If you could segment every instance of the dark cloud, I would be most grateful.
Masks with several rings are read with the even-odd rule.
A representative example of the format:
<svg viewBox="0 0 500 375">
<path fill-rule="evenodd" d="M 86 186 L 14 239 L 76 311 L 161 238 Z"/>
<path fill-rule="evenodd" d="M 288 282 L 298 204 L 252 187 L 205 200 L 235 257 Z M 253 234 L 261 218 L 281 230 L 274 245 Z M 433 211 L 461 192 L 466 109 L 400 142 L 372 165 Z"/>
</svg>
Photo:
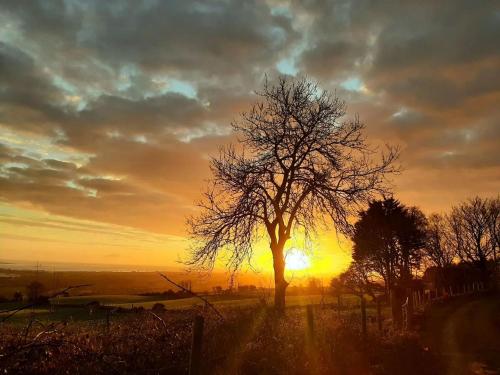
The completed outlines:
<svg viewBox="0 0 500 375">
<path fill-rule="evenodd" d="M 164 233 L 182 233 L 184 217 L 190 213 L 208 175 L 208 157 L 215 154 L 219 146 L 235 139 L 228 124 L 254 101 L 253 90 L 260 88 L 266 72 L 274 80 L 280 63 L 283 72 L 312 76 L 325 88 L 334 90 L 348 101 L 350 113 L 359 113 L 366 125 L 369 138 L 375 142 L 399 142 L 404 148 L 402 161 L 406 169 L 397 182 L 398 193 L 424 205 L 449 204 L 446 200 L 437 201 L 431 194 L 453 189 L 460 179 L 463 184 L 454 198 L 465 192 L 491 192 L 500 174 L 499 144 L 500 56 L 500 9 L 494 1 L 464 1 L 416 2 L 359 0 L 321 1 L 217 1 L 213 2 L 163 1 L 5 1 L 0 2 L 0 199 L 15 204 L 29 204 L 49 212 L 103 222 L 116 223 Z"/>
<path fill-rule="evenodd" d="M 498 57 L 500 53 L 497 38 L 500 32 L 500 26 L 498 13 L 499 7 L 495 2 L 483 1 L 474 2 L 466 1 L 445 1 L 441 2 L 427 2 L 411 3 L 403 2 L 397 8 L 401 17 L 394 17 L 383 28 L 377 40 L 377 52 L 374 64 L 376 70 L 387 71 L 398 70 L 416 66 L 418 70 L 425 69 L 435 69 L 441 67 L 447 68 L 451 65 L 460 65 L 491 57 Z"/>
<path fill-rule="evenodd" d="M 295 36 L 290 19 L 279 15 L 273 15 L 270 8 L 265 2 L 257 1 L 233 2 L 188 2 L 181 0 L 164 2 L 160 1 L 118 1 L 104 2 L 97 0 L 82 3 L 69 1 L 60 1 L 56 3 L 7 1 L 3 4 L 4 11 L 19 22 L 22 33 L 39 44 L 47 45 L 61 57 L 85 57 L 86 62 L 96 59 L 114 69 L 134 65 L 149 72 L 170 72 L 176 75 L 195 74 L 202 76 L 218 74 L 243 76 L 259 66 L 263 66 L 274 61 L 281 50 L 291 42 Z M 78 61 L 70 61 L 64 65 L 71 68 L 78 65 Z"/>
</svg>

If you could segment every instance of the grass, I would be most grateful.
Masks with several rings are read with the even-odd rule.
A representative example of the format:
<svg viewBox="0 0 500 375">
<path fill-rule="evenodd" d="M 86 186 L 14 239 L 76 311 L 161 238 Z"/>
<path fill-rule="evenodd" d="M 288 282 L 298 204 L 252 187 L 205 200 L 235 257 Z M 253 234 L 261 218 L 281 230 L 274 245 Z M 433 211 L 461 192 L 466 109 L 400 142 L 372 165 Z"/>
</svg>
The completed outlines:
<svg viewBox="0 0 500 375">
<path fill-rule="evenodd" d="M 129 295 L 90 295 L 88 296 L 79 296 L 63 297 L 51 300 L 54 304 L 65 305 L 85 305 L 91 302 L 96 301 L 104 305 L 131 304 L 138 304 L 145 303 L 158 300 L 158 298 L 153 296 Z"/>
<path fill-rule="evenodd" d="M 276 316 L 272 309 L 258 307 L 223 309 L 224 320 L 219 320 L 208 310 L 174 310 L 158 313 L 159 318 L 146 311 L 125 314 L 119 319 L 113 318 L 109 327 L 105 324 L 88 321 L 76 321 L 68 323 L 36 324 L 21 327 L 9 324 L 0 327 L 0 367 L 10 373 L 60 374 L 65 373 L 127 374 L 148 373 L 187 374 L 193 318 L 195 314 L 203 313 L 205 318 L 202 360 L 203 373 L 210 374 L 393 374 L 431 374 L 434 367 L 432 356 L 420 347 L 416 338 L 404 335 L 380 336 L 372 324 L 367 339 L 360 334 L 359 314 L 338 315 L 335 309 L 314 307 L 314 332 L 310 334 L 304 307 L 299 306 L 288 309 L 284 317 Z M 307 303 L 307 299 L 297 298 L 297 303 Z"/>
</svg>

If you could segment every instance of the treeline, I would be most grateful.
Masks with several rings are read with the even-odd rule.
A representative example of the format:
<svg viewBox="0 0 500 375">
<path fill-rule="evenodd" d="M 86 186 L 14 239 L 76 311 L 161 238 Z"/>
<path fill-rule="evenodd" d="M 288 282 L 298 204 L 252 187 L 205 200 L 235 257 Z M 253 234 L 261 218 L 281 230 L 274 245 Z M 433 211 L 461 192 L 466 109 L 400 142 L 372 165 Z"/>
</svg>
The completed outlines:
<svg viewBox="0 0 500 375">
<path fill-rule="evenodd" d="M 498 282 L 498 255 L 500 247 L 500 198 L 485 198 L 475 197 L 452 207 L 447 214 L 434 213 L 426 217 L 419 208 L 406 206 L 394 198 L 372 201 L 368 208 L 360 213 L 352 234 L 353 248 L 353 262 L 348 270 L 332 281 L 331 287 L 337 291 L 346 291 L 360 295 L 365 294 L 390 297 L 394 309 L 401 305 L 415 288 L 422 288 L 421 279 L 423 275 L 437 287 L 457 287 L 460 282 L 479 282 L 486 287 L 495 287 Z"/>
</svg>

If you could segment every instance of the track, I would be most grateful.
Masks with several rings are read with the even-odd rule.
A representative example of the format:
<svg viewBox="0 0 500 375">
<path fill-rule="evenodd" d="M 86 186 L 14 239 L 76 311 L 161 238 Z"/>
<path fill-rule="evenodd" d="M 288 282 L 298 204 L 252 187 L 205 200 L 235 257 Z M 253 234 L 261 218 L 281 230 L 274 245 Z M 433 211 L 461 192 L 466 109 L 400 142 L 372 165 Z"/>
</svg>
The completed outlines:
<svg viewBox="0 0 500 375">
<path fill-rule="evenodd" d="M 440 356 L 444 363 L 446 370 L 446 374 L 500 374 L 500 294 L 486 296 L 462 298 L 433 307 L 427 312 L 423 330 L 423 340 L 430 350 Z"/>
</svg>

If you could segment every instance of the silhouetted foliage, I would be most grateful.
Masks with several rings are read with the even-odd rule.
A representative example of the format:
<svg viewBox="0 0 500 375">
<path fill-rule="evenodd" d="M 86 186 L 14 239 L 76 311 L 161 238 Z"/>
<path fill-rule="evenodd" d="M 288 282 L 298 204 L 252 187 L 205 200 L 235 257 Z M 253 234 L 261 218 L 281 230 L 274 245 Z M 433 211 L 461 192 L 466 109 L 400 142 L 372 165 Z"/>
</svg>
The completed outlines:
<svg viewBox="0 0 500 375">
<path fill-rule="evenodd" d="M 396 283 L 408 283 L 411 278 L 412 270 L 418 269 L 422 256 L 422 250 L 425 244 L 425 229 L 426 219 L 422 212 L 414 207 L 406 207 L 395 199 L 391 198 L 381 201 L 372 201 L 367 210 L 360 212 L 358 221 L 355 225 L 355 230 L 352 239 L 354 243 L 353 259 L 369 271 L 379 275 L 383 280 L 388 293 Z"/>
<path fill-rule="evenodd" d="M 281 310 L 284 306 L 286 289 L 284 247 L 294 230 L 301 230 L 308 236 L 313 234 L 318 225 L 329 219 L 338 231 L 345 234 L 351 233 L 349 218 L 378 193 L 387 193 L 385 175 L 394 172 L 393 162 L 397 156 L 397 150 L 388 146 L 387 154 L 382 154 L 379 162 L 372 161 L 375 150 L 368 146 L 363 136 L 363 125 L 357 117 L 353 120 L 344 120 L 346 106 L 344 101 L 304 79 L 297 80 L 281 77 L 275 86 L 265 83 L 263 91 L 257 94 L 262 99 L 243 115 L 241 120 L 232 124 L 239 137 L 242 147 L 241 153 L 233 147 L 221 149 L 220 156 L 211 160 L 211 166 L 214 177 L 202 203 L 200 215 L 188 220 L 194 244 L 190 264 L 212 267 L 221 250 L 227 250 L 227 266 L 235 272 L 244 261 L 250 261 L 253 253 L 253 244 L 262 232 L 267 233 L 273 258 L 275 278 L 275 306 Z"/>
<path fill-rule="evenodd" d="M 492 260 L 495 267 L 498 260 L 497 255 L 499 247 L 499 241 L 500 216 L 499 212 L 500 208 L 499 198 L 493 199 L 484 199 L 476 197 L 454 207 L 448 219 L 449 221 L 452 242 L 461 261 L 478 267 L 483 273 L 485 282 L 487 282 L 492 271 L 488 261 Z"/>
<path fill-rule="evenodd" d="M 20 291 L 16 291 L 13 296 L 13 301 L 18 302 L 22 301 L 23 300 L 23 296 L 21 292 Z"/>
<path fill-rule="evenodd" d="M 168 289 L 168 290 L 158 293 L 159 292 L 149 293 L 143 293 L 139 295 L 148 296 L 156 296 L 161 297 L 168 300 L 172 300 L 179 299 L 188 298 L 192 297 L 192 294 L 183 290 L 175 291 L 171 290 L 173 289 Z"/>
<path fill-rule="evenodd" d="M 162 312 L 166 311 L 165 305 L 162 303 L 156 303 L 151 307 L 152 311 L 157 313 L 158 312 Z"/>
<path fill-rule="evenodd" d="M 41 297 L 45 289 L 44 285 L 37 281 L 34 281 L 29 284 L 28 284 L 26 288 L 27 290 L 27 294 L 29 301 L 34 302 L 38 301 Z"/>
<path fill-rule="evenodd" d="M 361 296 L 367 294 L 375 298 L 378 293 L 383 292 L 383 287 L 369 266 L 366 260 L 361 259 L 353 261 L 348 269 L 337 278 L 332 281 L 331 285 L 337 288 L 344 293 L 349 293 Z"/>
<path fill-rule="evenodd" d="M 424 273 L 422 279 L 427 283 L 430 288 L 444 290 L 445 292 L 450 293 L 450 289 L 456 293 L 462 293 L 464 285 L 470 286 L 473 283 L 483 281 L 483 277 L 479 269 L 475 267 L 471 267 L 469 264 L 463 263 L 456 264 L 452 264 L 441 267 L 435 267 L 435 266 L 427 268 Z"/>
</svg>

